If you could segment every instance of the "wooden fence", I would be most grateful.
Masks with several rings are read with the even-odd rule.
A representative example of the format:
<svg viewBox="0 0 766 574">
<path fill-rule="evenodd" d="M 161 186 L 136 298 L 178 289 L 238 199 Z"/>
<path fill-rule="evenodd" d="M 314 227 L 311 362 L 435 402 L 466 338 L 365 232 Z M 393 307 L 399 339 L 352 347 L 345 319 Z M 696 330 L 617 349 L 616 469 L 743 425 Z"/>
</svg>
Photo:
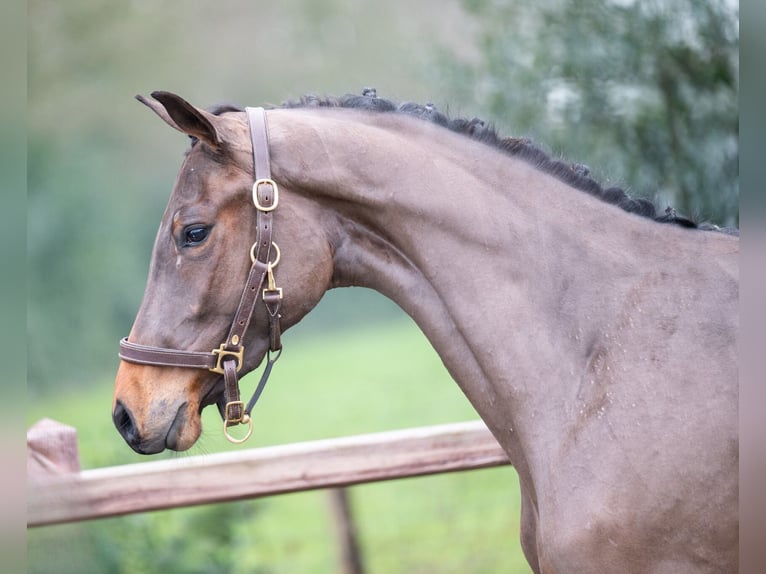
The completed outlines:
<svg viewBox="0 0 766 574">
<path fill-rule="evenodd" d="M 450 424 L 238 451 L 85 470 L 80 470 L 75 429 L 45 418 L 30 429 L 27 436 L 28 460 L 27 521 L 29 527 L 69 522 L 169 508 L 266 496 L 276 494 L 342 486 L 400 478 L 505 465 L 509 464 L 507 456 L 482 421 Z"/>
</svg>

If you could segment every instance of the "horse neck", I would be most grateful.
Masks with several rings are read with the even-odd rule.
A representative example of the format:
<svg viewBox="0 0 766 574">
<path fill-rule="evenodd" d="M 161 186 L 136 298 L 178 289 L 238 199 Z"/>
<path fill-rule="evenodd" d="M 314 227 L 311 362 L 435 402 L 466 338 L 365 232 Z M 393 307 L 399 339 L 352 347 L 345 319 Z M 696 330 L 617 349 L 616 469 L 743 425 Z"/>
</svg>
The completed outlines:
<svg viewBox="0 0 766 574">
<path fill-rule="evenodd" d="M 288 186 L 322 206 L 329 239 L 334 248 L 333 286 L 362 286 L 375 289 L 397 302 L 419 325 L 469 399 L 506 449 L 519 450 L 519 423 L 545 410 L 544 403 L 561 390 L 549 386 L 580 366 L 588 333 L 577 322 L 587 316 L 589 329 L 598 329 L 598 315 L 605 310 L 591 306 L 592 280 L 585 270 L 608 269 L 614 274 L 624 267 L 629 246 L 601 240 L 599 235 L 617 237 L 609 221 L 617 209 L 577 191 L 526 164 L 489 147 L 425 122 L 390 114 L 371 115 L 348 111 L 318 112 L 274 111 L 270 121 L 275 174 Z M 510 405 L 510 412 L 499 413 L 494 404 Z M 523 473 L 521 451 L 513 464 Z M 635 228 L 634 216 L 620 225 Z"/>
</svg>

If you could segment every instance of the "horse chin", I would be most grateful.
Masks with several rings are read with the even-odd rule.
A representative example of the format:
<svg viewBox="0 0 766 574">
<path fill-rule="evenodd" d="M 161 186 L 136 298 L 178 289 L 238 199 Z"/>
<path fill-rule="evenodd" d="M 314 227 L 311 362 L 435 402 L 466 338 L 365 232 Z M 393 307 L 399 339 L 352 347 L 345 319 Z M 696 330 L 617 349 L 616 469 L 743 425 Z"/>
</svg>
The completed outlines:
<svg viewBox="0 0 766 574">
<path fill-rule="evenodd" d="M 191 447 L 196 441 L 199 436 L 201 429 L 201 424 L 197 421 L 196 425 L 190 424 L 189 417 L 190 410 L 185 402 L 178 410 L 176 415 L 168 430 L 164 440 L 164 447 L 171 450 L 178 451 L 184 451 Z M 196 426 L 196 429 L 190 427 Z M 187 432 L 192 429 L 192 432 Z"/>
<path fill-rule="evenodd" d="M 187 403 L 183 403 L 178 409 L 166 432 L 154 432 L 152 437 L 146 437 L 139 443 L 135 445 L 131 444 L 132 448 L 141 454 L 157 454 L 164 450 L 181 451 L 187 450 L 195 444 L 201 433 L 201 420 L 195 409 L 191 408 Z"/>
</svg>

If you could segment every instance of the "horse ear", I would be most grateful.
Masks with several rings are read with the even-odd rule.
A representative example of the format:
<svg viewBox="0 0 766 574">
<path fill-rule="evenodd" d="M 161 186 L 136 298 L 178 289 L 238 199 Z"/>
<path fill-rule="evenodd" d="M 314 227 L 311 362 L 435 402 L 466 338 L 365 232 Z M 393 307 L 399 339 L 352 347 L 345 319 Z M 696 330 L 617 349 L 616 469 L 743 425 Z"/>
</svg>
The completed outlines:
<svg viewBox="0 0 766 574">
<path fill-rule="evenodd" d="M 148 107 L 169 125 L 176 130 L 183 132 L 183 131 L 169 115 L 164 107 L 158 101 L 147 98 L 140 94 L 135 96 L 135 99 Z"/>
<path fill-rule="evenodd" d="M 173 93 L 161 91 L 156 91 L 151 94 L 155 101 L 150 100 L 142 96 L 136 96 L 137 100 L 146 105 L 168 124 L 175 129 L 198 139 L 213 148 L 217 148 L 221 146 L 222 141 L 215 127 L 215 116 L 197 108 Z"/>
</svg>

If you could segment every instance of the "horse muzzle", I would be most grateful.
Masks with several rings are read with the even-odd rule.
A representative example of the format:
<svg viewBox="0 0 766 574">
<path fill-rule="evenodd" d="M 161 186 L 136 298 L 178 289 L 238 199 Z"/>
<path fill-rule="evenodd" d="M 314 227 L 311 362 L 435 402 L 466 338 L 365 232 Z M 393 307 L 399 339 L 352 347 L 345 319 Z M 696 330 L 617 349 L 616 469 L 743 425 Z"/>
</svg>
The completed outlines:
<svg viewBox="0 0 766 574">
<path fill-rule="evenodd" d="M 200 400 L 202 382 L 197 378 L 189 379 L 189 369 L 162 369 L 150 366 L 136 365 L 122 362 L 117 374 L 112 416 L 116 428 L 130 447 L 139 454 L 155 454 L 167 449 L 178 451 L 188 450 L 201 435 Z"/>
</svg>

